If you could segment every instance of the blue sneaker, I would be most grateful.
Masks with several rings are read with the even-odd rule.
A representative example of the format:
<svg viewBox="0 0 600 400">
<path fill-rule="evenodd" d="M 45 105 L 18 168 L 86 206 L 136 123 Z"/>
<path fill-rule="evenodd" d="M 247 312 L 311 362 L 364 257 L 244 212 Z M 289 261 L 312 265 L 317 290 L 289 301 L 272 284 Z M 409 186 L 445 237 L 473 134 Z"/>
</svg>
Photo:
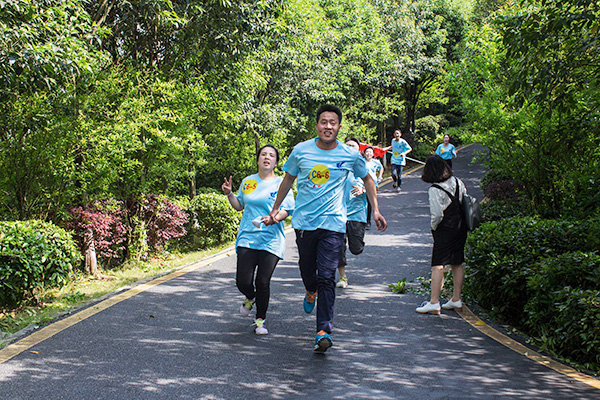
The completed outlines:
<svg viewBox="0 0 600 400">
<path fill-rule="evenodd" d="M 311 313 L 313 310 L 315 306 L 316 302 L 317 290 L 313 293 L 306 291 L 306 294 L 303 303 L 304 307 L 304 311 L 307 313 Z"/>
<path fill-rule="evenodd" d="M 317 334 L 315 338 L 315 344 L 314 351 L 317 352 L 322 353 L 326 352 L 328 348 L 333 346 L 333 341 L 330 335 L 328 334 L 323 330 L 322 330 L 317 333 Z"/>
</svg>

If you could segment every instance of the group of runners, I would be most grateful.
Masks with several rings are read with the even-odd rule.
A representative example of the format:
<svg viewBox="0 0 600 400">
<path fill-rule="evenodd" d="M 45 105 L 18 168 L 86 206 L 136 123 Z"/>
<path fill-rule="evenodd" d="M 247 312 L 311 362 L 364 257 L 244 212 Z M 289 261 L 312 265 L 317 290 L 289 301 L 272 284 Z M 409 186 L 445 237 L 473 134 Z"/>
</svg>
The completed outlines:
<svg viewBox="0 0 600 400">
<path fill-rule="evenodd" d="M 261 335 L 268 334 L 265 322 L 270 296 L 270 281 L 278 261 L 283 258 L 285 244 L 284 221 L 291 213 L 298 248 L 300 273 L 305 290 L 303 310 L 311 314 L 316 307 L 316 335 L 314 341 L 314 351 L 324 352 L 333 345 L 332 333 L 336 287 L 345 288 L 349 285 L 346 273 L 346 241 L 351 254 L 360 254 L 364 249 L 364 236 L 372 217 L 379 231 L 386 231 L 387 222 L 380 212 L 377 200 L 377 188 L 382 179 L 383 166 L 373 159 L 373 148 L 368 147 L 362 156 L 359 150 L 361 143 L 355 136 L 346 138 L 345 144 L 337 140 L 342 122 L 342 112 L 337 106 L 326 104 L 317 109 L 315 127 L 318 137 L 296 144 L 283 167 L 284 177 L 277 176 L 274 172 L 279 160 L 278 150 L 270 144 L 260 148 L 257 155 L 258 172 L 243 179 L 236 195 L 233 191 L 232 177 L 223 179 L 222 189 L 234 210 L 244 210 L 235 244 L 237 256 L 236 285 L 245 298 L 239 312 L 248 317 L 256 306 L 255 333 Z M 397 130 L 390 146 L 382 150 L 392 151 L 392 175 L 394 188 L 400 188 L 403 167 L 406 163 L 406 154 L 412 150 Z M 294 200 L 291 189 L 297 180 L 297 194 Z M 335 283 L 336 271 L 339 271 L 339 281 Z M 435 272 L 432 265 L 432 279 Z"/>
</svg>

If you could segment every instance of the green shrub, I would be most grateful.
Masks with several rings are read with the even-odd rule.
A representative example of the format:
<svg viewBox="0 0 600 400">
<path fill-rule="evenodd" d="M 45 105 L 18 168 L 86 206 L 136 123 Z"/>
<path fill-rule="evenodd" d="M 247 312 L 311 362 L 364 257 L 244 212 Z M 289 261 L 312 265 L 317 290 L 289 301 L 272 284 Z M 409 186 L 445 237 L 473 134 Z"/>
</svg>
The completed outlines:
<svg viewBox="0 0 600 400">
<path fill-rule="evenodd" d="M 185 239 L 186 244 L 193 249 L 201 249 L 235 239 L 237 234 L 238 229 L 242 214 L 233 209 L 224 195 L 213 193 L 198 194 L 194 199 L 190 201 L 187 211 L 190 216 L 188 224 L 185 227 L 188 233 Z"/>
<path fill-rule="evenodd" d="M 557 256 L 563 253 L 580 250 L 585 251 L 596 250 L 600 244 L 600 219 L 596 218 L 585 222 L 564 220 L 542 220 L 535 218 L 512 218 L 504 220 L 485 223 L 469 235 L 465 251 L 468 277 L 465 283 L 464 291 L 466 295 L 476 299 L 481 306 L 491 311 L 506 321 L 520 326 L 524 324 L 526 316 L 523 309 L 532 295 L 527 284 L 528 278 L 540 273 L 540 264 L 543 259 Z"/>
<path fill-rule="evenodd" d="M 565 294 L 564 289 L 568 287 L 581 290 L 593 290 L 600 291 L 600 256 L 593 252 L 585 252 L 578 251 L 564 253 L 554 257 L 547 258 L 541 261 L 539 273 L 528 277 L 527 284 L 530 297 L 525 307 L 527 314 L 526 325 L 530 331 L 537 334 L 547 325 L 551 326 L 558 310 L 563 304 Z"/>
<path fill-rule="evenodd" d="M 546 348 L 559 355 L 580 364 L 585 368 L 600 372 L 600 293 L 599 289 L 587 290 L 582 290 L 570 287 L 566 287 L 555 293 L 556 304 L 554 317 L 547 325 L 548 329 L 547 334 L 541 337 Z"/>
<path fill-rule="evenodd" d="M 482 222 L 498 221 L 509 218 L 518 217 L 530 217 L 534 215 L 534 213 L 526 202 L 522 201 L 496 201 L 491 200 L 481 203 L 482 215 Z"/>
<path fill-rule="evenodd" d="M 81 256 L 75 242 L 67 231 L 52 224 L 35 220 L 30 221 L 0 222 L 0 307 L 13 307 L 20 304 L 26 300 L 35 300 L 35 290 L 39 288 L 59 287 L 65 284 L 68 278 L 80 261 Z"/>
</svg>

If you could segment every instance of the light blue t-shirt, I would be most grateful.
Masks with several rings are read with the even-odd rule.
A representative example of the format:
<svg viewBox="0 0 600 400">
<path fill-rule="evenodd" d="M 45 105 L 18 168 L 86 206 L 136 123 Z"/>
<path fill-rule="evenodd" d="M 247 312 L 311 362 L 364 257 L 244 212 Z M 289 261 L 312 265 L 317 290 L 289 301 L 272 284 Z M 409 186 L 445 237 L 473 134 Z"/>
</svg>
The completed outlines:
<svg viewBox="0 0 600 400">
<path fill-rule="evenodd" d="M 377 176 L 378 173 L 383 167 L 380 161 L 374 158 L 373 157 L 370 161 L 366 161 L 366 164 L 368 172 L 371 176 L 373 180 L 375 183 L 376 187 L 379 187 Z"/>
<path fill-rule="evenodd" d="M 345 200 L 345 187 L 348 174 L 352 171 L 357 177 L 365 177 L 368 172 L 364 160 L 357 150 L 338 141 L 337 147 L 331 150 L 322 150 L 316 146 L 318 138 L 307 140 L 296 145 L 283 167 L 284 171 L 297 178 L 297 186 L 298 190 L 292 222 L 294 228 L 300 230 L 311 230 L 324 229 L 345 234 L 347 215 Z"/>
<path fill-rule="evenodd" d="M 366 223 L 367 219 L 367 196 L 365 192 L 357 196 L 352 194 L 355 185 L 364 189 L 364 181 L 360 178 L 356 178 L 352 172 L 350 172 L 346 184 L 346 193 L 347 215 L 347 221 L 356 221 Z"/>
<path fill-rule="evenodd" d="M 437 148 L 435 153 L 439 155 L 444 159 L 447 160 L 452 159 L 453 155 L 456 151 L 455 145 L 449 144 L 446 148 L 442 142 Z"/>
<path fill-rule="evenodd" d="M 267 216 L 272 210 L 282 178 L 277 176 L 276 179 L 265 181 L 261 179 L 258 173 L 249 176 L 243 179 L 236 197 L 244 207 L 244 212 L 240 224 L 236 241 L 236 248 L 239 246 L 259 250 L 266 250 L 283 260 L 285 245 L 284 222 L 268 226 L 261 224 L 259 229 L 251 223 L 257 217 Z M 281 208 L 292 214 L 294 207 L 294 200 L 292 191 L 290 191 L 282 203 Z"/>
<path fill-rule="evenodd" d="M 405 157 L 400 155 L 412 149 L 411 147 L 404 139 L 400 138 L 400 141 L 392 140 L 392 151 L 391 164 L 399 165 L 404 166 L 406 165 L 406 161 Z"/>
</svg>

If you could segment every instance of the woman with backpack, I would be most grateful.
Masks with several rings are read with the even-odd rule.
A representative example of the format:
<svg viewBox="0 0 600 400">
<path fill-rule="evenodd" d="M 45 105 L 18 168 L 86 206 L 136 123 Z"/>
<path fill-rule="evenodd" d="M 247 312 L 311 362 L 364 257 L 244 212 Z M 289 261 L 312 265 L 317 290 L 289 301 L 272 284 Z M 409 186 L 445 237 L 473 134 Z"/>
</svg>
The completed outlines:
<svg viewBox="0 0 600 400">
<path fill-rule="evenodd" d="M 428 191 L 430 207 L 431 227 L 434 242 L 431 263 L 432 267 L 431 290 L 430 301 L 424 303 L 416 309 L 416 313 L 440 314 L 442 308 L 448 310 L 462 310 L 462 303 L 460 299 L 464 277 L 464 251 L 467 235 L 467 228 L 461 212 L 461 203 L 466 193 L 466 188 L 463 182 L 454 176 L 451 168 L 438 154 L 429 157 L 425 165 L 421 179 L 425 182 L 433 184 Z M 444 266 L 450 266 L 453 275 L 454 291 L 451 299 L 440 307 L 440 297 L 444 279 Z"/>
</svg>

